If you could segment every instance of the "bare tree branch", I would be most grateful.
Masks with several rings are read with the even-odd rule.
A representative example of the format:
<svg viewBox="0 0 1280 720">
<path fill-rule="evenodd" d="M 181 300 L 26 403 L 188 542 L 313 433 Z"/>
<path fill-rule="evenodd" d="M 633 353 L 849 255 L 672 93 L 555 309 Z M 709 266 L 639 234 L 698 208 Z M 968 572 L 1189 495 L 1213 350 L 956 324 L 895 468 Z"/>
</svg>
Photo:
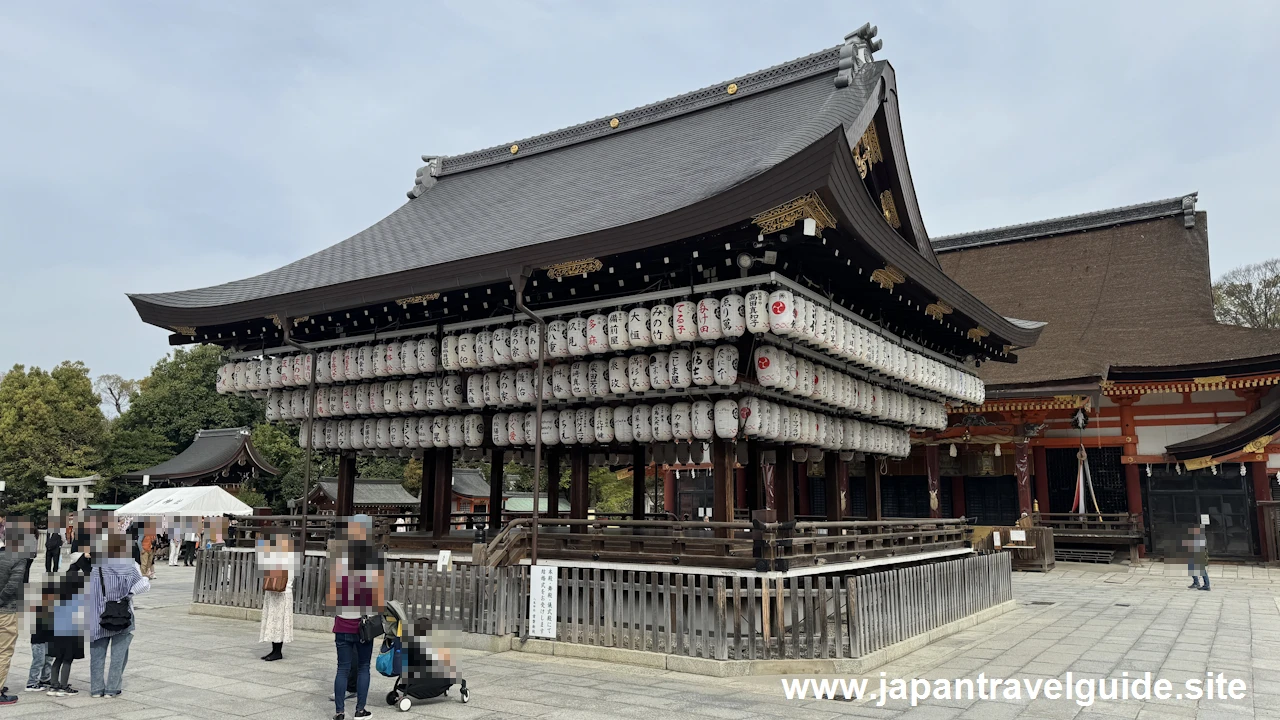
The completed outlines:
<svg viewBox="0 0 1280 720">
<path fill-rule="evenodd" d="M 1219 322 L 1257 328 L 1280 329 L 1280 257 L 1259 263 L 1241 266 L 1225 274 L 1213 286 L 1215 314 Z"/>
</svg>

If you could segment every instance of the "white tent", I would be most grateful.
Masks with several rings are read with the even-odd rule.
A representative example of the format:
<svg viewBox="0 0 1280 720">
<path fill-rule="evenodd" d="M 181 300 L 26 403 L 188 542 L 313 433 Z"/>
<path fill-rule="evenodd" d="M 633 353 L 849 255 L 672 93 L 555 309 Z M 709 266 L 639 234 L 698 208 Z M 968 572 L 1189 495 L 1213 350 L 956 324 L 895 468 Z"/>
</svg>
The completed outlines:
<svg viewBox="0 0 1280 720">
<path fill-rule="evenodd" d="M 115 510 L 116 517 L 168 516 L 187 517 L 209 517 L 227 514 L 238 515 L 252 515 L 252 508 L 218 486 L 199 486 L 194 487 L 160 488 L 152 490 Z"/>
</svg>

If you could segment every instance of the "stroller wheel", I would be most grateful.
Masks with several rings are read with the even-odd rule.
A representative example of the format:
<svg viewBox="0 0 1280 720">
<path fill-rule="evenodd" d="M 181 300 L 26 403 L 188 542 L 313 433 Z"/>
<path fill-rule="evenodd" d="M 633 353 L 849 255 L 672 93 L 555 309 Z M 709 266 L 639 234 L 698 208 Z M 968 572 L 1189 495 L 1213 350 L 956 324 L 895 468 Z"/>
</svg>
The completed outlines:
<svg viewBox="0 0 1280 720">
<path fill-rule="evenodd" d="M 412 700 L 408 697 L 404 697 L 400 699 L 397 708 L 402 712 L 407 712 L 411 709 L 412 705 Z"/>
<path fill-rule="evenodd" d="M 460 689 L 460 698 L 461 702 L 465 704 L 469 702 L 469 691 L 464 687 Z"/>
<path fill-rule="evenodd" d="M 395 705 L 399 697 L 398 691 L 393 690 L 388 693 L 386 697 L 386 701 L 388 705 Z"/>
</svg>

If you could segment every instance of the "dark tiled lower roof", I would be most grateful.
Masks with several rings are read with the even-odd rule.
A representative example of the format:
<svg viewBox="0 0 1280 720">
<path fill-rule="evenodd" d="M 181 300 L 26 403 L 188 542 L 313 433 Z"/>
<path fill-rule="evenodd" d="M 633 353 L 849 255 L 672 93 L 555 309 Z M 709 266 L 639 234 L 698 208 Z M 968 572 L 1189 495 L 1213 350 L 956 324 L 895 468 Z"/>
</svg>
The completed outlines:
<svg viewBox="0 0 1280 720">
<path fill-rule="evenodd" d="M 262 472 L 277 476 L 278 471 L 261 457 L 253 446 L 249 427 L 199 430 L 194 442 L 181 453 L 168 460 L 153 467 L 125 474 L 124 479 L 140 480 L 147 475 L 153 480 L 184 479 L 210 475 L 230 466 L 242 457 L 248 463 L 256 467 Z"/>
<path fill-rule="evenodd" d="M 402 481 L 393 479 L 374 479 L 358 478 L 355 484 L 353 501 L 355 506 L 382 506 L 389 505 L 416 506 L 420 500 L 403 488 Z M 336 500 L 338 484 L 336 478 L 322 478 L 317 484 L 318 488 L 331 499 Z"/>
<path fill-rule="evenodd" d="M 1262 436 L 1273 435 L 1280 432 L 1280 402 L 1274 402 L 1234 422 L 1199 437 L 1169 445 L 1165 451 L 1178 460 L 1186 460 L 1209 456 L 1217 457 L 1239 451 L 1247 445 Z"/>
<path fill-rule="evenodd" d="M 931 243 L 937 253 L 986 245 L 1036 239 L 1158 218 L 1183 215 L 1194 212 L 1197 193 L 1193 192 L 1187 195 L 1115 208 L 1015 225 L 937 237 L 932 239 Z"/>
</svg>

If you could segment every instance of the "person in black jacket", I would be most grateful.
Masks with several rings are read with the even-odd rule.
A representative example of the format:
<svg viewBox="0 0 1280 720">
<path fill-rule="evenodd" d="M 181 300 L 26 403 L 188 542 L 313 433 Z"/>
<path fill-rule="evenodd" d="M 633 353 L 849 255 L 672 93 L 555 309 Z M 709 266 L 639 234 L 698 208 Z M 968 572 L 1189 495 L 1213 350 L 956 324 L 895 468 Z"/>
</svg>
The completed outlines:
<svg viewBox="0 0 1280 720">
<path fill-rule="evenodd" d="M 59 572 L 61 549 L 63 542 L 62 533 L 56 522 L 51 522 L 48 529 L 45 545 L 45 572 L 49 574 Z"/>
</svg>

